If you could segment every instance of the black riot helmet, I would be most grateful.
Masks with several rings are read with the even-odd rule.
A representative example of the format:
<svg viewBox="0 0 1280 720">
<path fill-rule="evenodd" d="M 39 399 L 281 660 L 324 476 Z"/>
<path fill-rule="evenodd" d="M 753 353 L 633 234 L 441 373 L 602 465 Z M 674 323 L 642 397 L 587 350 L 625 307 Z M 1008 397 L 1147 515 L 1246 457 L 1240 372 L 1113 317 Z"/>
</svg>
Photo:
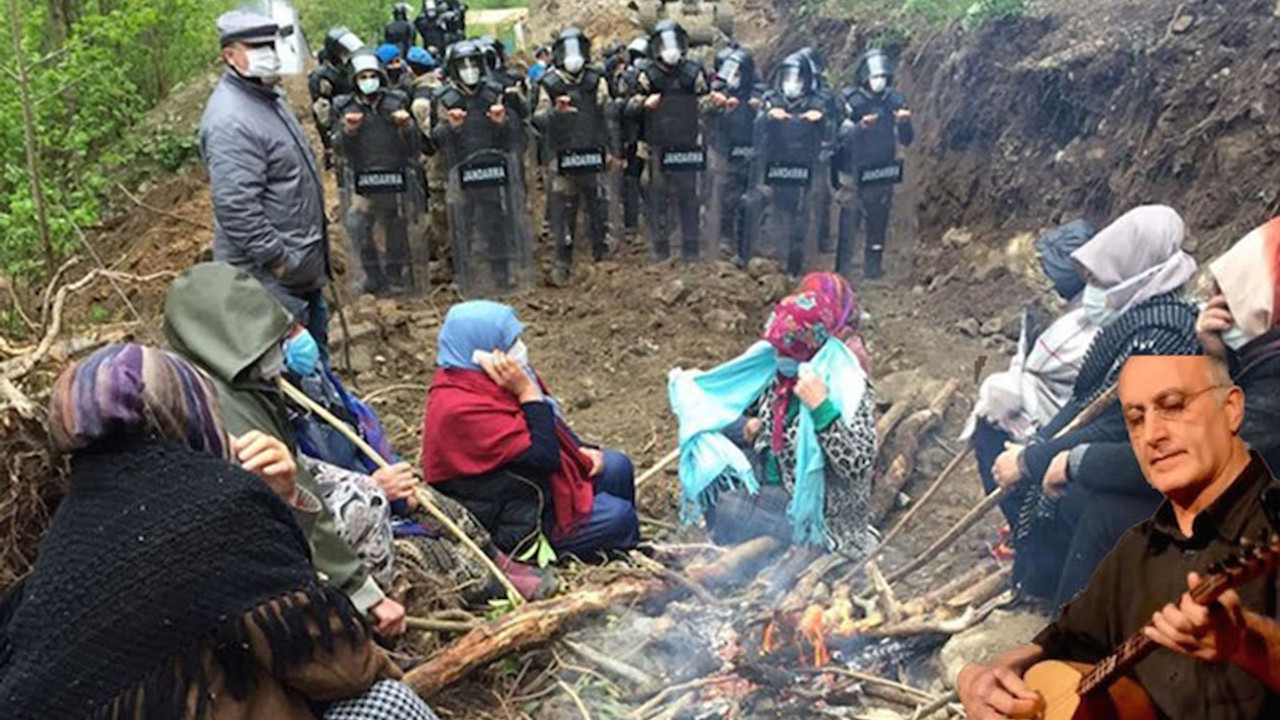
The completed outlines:
<svg viewBox="0 0 1280 720">
<path fill-rule="evenodd" d="M 630 62 L 634 64 L 641 59 L 648 59 L 650 56 L 650 44 L 649 37 L 642 35 L 633 39 L 626 47 Z"/>
<path fill-rule="evenodd" d="M 740 46 L 734 45 L 721 50 L 717 55 L 716 62 L 716 71 L 713 83 L 717 91 L 735 95 L 748 95 L 756 82 L 756 71 L 754 59 L 750 52 Z"/>
<path fill-rule="evenodd" d="M 892 61 L 885 51 L 877 48 L 867 51 L 862 57 L 859 62 L 856 74 L 856 81 L 859 87 L 863 88 L 875 94 L 883 93 L 892 87 L 894 79 L 894 69 Z"/>
<path fill-rule="evenodd" d="M 562 31 L 554 42 L 552 51 L 553 61 L 556 67 L 574 76 L 581 72 L 590 60 L 591 46 L 588 38 L 579 28 L 569 27 Z"/>
<path fill-rule="evenodd" d="M 476 88 L 483 81 L 485 64 L 484 50 L 476 41 L 464 40 L 450 46 L 446 55 L 446 72 L 449 78 L 455 82 L 469 88 Z"/>
<path fill-rule="evenodd" d="M 793 53 L 785 58 L 775 71 L 773 81 L 773 88 L 789 101 L 794 101 L 812 92 L 815 88 L 815 78 L 813 72 L 813 67 L 809 60 L 799 53 Z"/>
<path fill-rule="evenodd" d="M 421 14 L 427 17 L 432 18 L 436 17 L 441 11 L 440 3 L 436 0 L 423 0 L 423 8 Z"/>
<path fill-rule="evenodd" d="M 650 51 L 654 60 L 672 68 L 685 58 L 689 45 L 688 35 L 684 28 L 675 20 L 665 19 L 656 24 L 650 38 Z"/>
<path fill-rule="evenodd" d="M 340 65 L 346 63 L 354 53 L 364 47 L 363 42 L 352 32 L 344 26 L 331 28 L 325 38 L 323 47 L 327 52 L 329 59 L 336 64 Z"/>
<path fill-rule="evenodd" d="M 506 55 L 505 54 L 505 46 L 491 35 L 485 35 L 475 40 L 481 51 L 486 65 L 489 71 L 494 72 L 502 70 L 505 66 Z"/>
<path fill-rule="evenodd" d="M 811 46 L 805 46 L 796 52 L 796 55 L 809 63 L 811 72 L 817 87 L 822 87 L 824 83 L 824 78 L 825 66 L 821 55 L 816 49 Z"/>
<path fill-rule="evenodd" d="M 398 21 L 406 21 L 411 8 L 408 4 L 402 2 L 396 4 L 393 8 L 393 20 Z"/>
</svg>

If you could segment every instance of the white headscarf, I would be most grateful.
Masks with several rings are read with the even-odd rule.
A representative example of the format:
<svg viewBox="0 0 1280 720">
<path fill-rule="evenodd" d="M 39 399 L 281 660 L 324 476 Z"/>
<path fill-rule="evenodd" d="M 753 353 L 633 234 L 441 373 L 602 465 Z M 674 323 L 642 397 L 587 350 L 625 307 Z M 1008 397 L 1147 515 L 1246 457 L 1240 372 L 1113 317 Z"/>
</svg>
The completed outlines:
<svg viewBox="0 0 1280 720">
<path fill-rule="evenodd" d="M 1090 274 L 1089 283 L 1106 291 L 1107 307 L 1119 314 L 1147 299 L 1179 289 L 1193 278 L 1197 270 L 1195 259 L 1181 249 L 1186 226 L 1176 211 L 1162 204 L 1137 207 L 1123 215 L 1070 255 Z"/>
</svg>

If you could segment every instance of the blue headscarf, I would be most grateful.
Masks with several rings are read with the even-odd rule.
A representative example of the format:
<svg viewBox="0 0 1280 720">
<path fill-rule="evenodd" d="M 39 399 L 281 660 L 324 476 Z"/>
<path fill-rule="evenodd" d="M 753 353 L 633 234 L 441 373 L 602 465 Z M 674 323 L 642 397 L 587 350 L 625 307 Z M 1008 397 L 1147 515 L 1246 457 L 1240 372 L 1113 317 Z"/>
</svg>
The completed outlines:
<svg viewBox="0 0 1280 720">
<path fill-rule="evenodd" d="M 517 320 L 515 310 L 506 305 L 490 301 L 481 300 L 464 302 L 453 306 L 448 312 L 438 339 L 437 364 L 444 368 L 479 370 L 483 369 L 471 359 L 476 350 L 488 352 L 495 350 L 508 351 L 523 332 L 523 325 Z"/>
</svg>

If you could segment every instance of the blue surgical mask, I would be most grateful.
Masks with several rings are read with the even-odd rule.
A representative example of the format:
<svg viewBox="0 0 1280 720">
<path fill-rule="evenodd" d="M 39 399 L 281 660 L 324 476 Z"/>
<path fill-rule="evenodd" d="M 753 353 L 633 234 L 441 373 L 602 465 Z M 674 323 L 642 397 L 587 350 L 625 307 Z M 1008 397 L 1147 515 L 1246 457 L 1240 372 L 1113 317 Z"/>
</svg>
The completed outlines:
<svg viewBox="0 0 1280 720">
<path fill-rule="evenodd" d="M 799 362 L 793 358 L 785 357 L 778 357 L 777 362 L 777 372 L 782 375 L 789 378 L 793 378 L 798 376 Z"/>
<path fill-rule="evenodd" d="M 301 377 L 309 376 L 315 373 L 318 367 L 320 360 L 319 346 L 309 331 L 304 329 L 298 334 L 287 340 L 284 346 L 284 355 L 285 365 L 291 373 Z"/>
<path fill-rule="evenodd" d="M 1107 306 L 1107 291 L 1091 284 L 1085 287 L 1081 297 L 1081 303 L 1086 315 L 1092 322 L 1101 327 L 1110 323 L 1117 316 L 1117 311 Z"/>
<path fill-rule="evenodd" d="M 1238 351 L 1253 339 L 1247 334 L 1238 325 L 1233 325 L 1225 331 L 1221 333 L 1221 338 L 1224 344 L 1233 351 Z"/>
</svg>

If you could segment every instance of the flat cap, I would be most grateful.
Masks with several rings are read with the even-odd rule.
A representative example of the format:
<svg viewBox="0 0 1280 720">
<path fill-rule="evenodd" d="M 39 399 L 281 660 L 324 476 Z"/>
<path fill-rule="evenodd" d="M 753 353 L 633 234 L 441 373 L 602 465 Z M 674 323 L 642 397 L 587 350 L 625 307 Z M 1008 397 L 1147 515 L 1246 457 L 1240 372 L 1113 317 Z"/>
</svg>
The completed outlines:
<svg viewBox="0 0 1280 720">
<path fill-rule="evenodd" d="M 240 10 L 234 10 L 223 14 L 218 19 L 216 24 L 222 46 L 238 42 L 250 44 L 264 43 L 276 40 L 279 34 L 279 25 L 269 17 L 255 12 Z"/>
</svg>

